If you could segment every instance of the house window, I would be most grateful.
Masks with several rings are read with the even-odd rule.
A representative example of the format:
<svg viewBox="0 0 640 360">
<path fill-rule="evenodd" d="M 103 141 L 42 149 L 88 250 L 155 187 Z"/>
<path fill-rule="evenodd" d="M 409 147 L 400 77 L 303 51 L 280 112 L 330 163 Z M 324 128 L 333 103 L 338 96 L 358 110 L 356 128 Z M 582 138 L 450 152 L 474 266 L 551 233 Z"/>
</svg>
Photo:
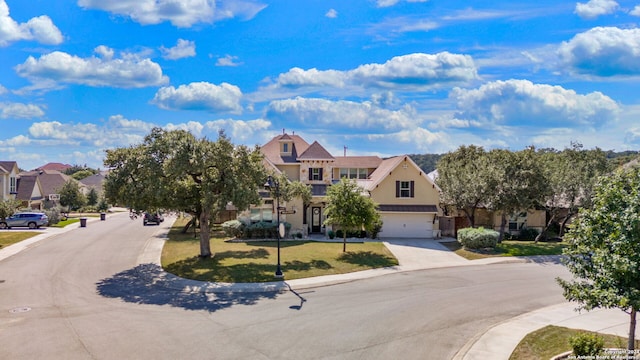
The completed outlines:
<svg viewBox="0 0 640 360">
<path fill-rule="evenodd" d="M 259 208 L 252 208 L 251 211 L 250 218 L 252 223 L 264 221 L 265 222 L 272 222 L 273 220 L 273 210 L 271 209 Z"/>
<path fill-rule="evenodd" d="M 320 181 L 323 180 L 323 169 L 321 168 L 310 168 L 309 173 L 309 180 L 311 181 L 316 180 Z"/>
<path fill-rule="evenodd" d="M 364 168 L 341 168 L 340 171 L 339 176 L 340 178 L 357 179 L 367 179 L 368 175 L 368 169 Z"/>
<path fill-rule="evenodd" d="M 289 151 L 289 145 L 288 143 L 284 143 L 283 146 L 283 151 L 284 153 L 288 153 Z"/>
<path fill-rule="evenodd" d="M 10 193 L 17 193 L 17 189 L 16 185 L 17 181 L 16 182 L 16 177 L 10 177 Z"/>
<path fill-rule="evenodd" d="M 396 181 L 396 197 L 399 198 L 413 198 L 414 196 L 414 181 Z"/>
<path fill-rule="evenodd" d="M 368 175 L 368 173 L 367 169 L 359 169 L 358 175 L 358 179 L 367 179 Z"/>
</svg>

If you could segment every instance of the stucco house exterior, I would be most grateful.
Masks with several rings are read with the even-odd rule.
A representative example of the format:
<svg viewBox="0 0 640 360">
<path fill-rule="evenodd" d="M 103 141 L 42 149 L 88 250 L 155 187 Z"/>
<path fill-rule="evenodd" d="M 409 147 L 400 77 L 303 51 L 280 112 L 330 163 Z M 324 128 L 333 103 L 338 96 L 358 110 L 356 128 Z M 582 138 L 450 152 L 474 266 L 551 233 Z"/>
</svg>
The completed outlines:
<svg viewBox="0 0 640 360">
<path fill-rule="evenodd" d="M 281 215 L 281 220 L 292 224 L 291 233 L 316 234 L 325 234 L 327 230 L 324 226 L 327 188 L 344 177 L 355 180 L 378 205 L 383 225 L 378 237 L 424 238 L 439 237 L 439 189 L 431 179 L 406 155 L 383 159 L 377 156 L 337 156 L 331 154 L 317 141 L 310 144 L 298 135 L 284 133 L 275 137 L 261 147 L 266 170 L 285 174 L 292 181 L 300 181 L 311 186 L 312 198 L 310 204 L 306 205 L 299 199 L 279 204 L 286 209 L 286 214 Z M 250 216 L 252 221 L 272 221 L 276 218 L 274 200 L 267 197 L 262 206 L 252 208 Z"/>
<path fill-rule="evenodd" d="M 16 161 L 0 161 L 0 200 L 4 200 L 15 199 L 17 193 L 18 181 L 19 168 Z"/>
</svg>

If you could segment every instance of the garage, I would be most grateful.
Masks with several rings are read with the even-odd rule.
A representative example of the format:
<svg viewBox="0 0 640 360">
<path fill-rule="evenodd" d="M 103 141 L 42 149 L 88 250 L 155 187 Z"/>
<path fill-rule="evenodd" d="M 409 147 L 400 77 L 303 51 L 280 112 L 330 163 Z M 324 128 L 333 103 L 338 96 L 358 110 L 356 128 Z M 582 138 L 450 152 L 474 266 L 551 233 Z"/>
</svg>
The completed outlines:
<svg viewBox="0 0 640 360">
<path fill-rule="evenodd" d="M 414 212 L 404 213 L 389 213 L 381 212 L 381 216 L 383 221 L 383 225 L 378 237 L 385 238 L 433 238 L 433 222 L 435 214 L 431 213 L 418 213 Z"/>
</svg>

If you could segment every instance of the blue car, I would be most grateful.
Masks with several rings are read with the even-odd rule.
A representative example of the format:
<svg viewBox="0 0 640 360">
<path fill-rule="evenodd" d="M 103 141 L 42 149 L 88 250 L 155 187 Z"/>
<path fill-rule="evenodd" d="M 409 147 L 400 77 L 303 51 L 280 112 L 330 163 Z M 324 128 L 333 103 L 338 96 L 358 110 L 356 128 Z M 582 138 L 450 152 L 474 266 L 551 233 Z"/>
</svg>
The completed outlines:
<svg viewBox="0 0 640 360">
<path fill-rule="evenodd" d="M 41 227 L 39 226 L 47 225 L 49 221 L 47 216 L 43 213 L 33 212 L 23 212 L 21 213 L 17 213 L 5 219 L 0 219 L 0 229 L 5 229 L 13 227 L 27 227 L 31 229 L 35 229 Z"/>
</svg>

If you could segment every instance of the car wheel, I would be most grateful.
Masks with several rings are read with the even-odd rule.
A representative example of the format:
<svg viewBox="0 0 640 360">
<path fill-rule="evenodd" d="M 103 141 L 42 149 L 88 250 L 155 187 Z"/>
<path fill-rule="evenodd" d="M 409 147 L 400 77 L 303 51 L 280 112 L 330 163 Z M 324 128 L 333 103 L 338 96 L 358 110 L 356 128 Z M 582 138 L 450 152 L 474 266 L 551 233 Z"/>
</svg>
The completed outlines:
<svg viewBox="0 0 640 360">
<path fill-rule="evenodd" d="M 0 229 L 7 229 L 8 227 L 6 223 L 4 222 L 0 222 Z"/>
<path fill-rule="evenodd" d="M 30 229 L 35 229 L 37 228 L 37 224 L 33 222 L 32 222 L 28 223 L 29 230 Z"/>
</svg>

